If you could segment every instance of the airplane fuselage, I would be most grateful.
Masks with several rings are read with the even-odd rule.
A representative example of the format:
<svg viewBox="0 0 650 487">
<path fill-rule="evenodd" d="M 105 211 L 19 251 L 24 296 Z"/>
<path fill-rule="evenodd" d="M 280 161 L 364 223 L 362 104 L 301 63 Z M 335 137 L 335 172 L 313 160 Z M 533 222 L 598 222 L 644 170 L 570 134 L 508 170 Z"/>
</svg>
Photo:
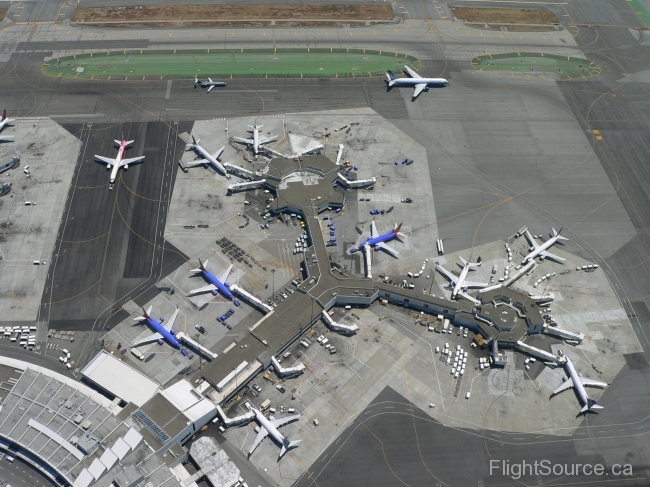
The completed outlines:
<svg viewBox="0 0 650 487">
<path fill-rule="evenodd" d="M 126 141 L 123 140 L 120 145 L 117 156 L 116 155 L 115 162 L 111 168 L 110 181 L 111 186 L 115 182 L 120 166 L 126 147 Z"/>
<path fill-rule="evenodd" d="M 14 121 L 14 119 L 10 119 L 6 118 L 0 122 L 0 131 L 1 131 L 10 123 Z"/>
<path fill-rule="evenodd" d="M 201 272 L 205 280 L 216 287 L 221 294 L 230 300 L 234 300 L 235 298 L 234 296 L 227 286 L 223 283 L 215 276 L 211 272 L 207 270 L 202 270 Z"/>
<path fill-rule="evenodd" d="M 253 150 L 255 155 L 257 155 L 259 151 L 259 128 L 256 124 L 253 128 Z"/>
<path fill-rule="evenodd" d="M 223 165 L 214 157 L 210 154 L 202 147 L 198 144 L 193 144 L 194 150 L 198 153 L 205 159 L 210 162 L 210 164 L 223 174 L 226 174 L 226 171 Z"/>
<path fill-rule="evenodd" d="M 570 359 L 565 354 L 566 361 L 564 364 L 568 376 L 572 379 L 573 385 L 581 401 L 583 406 L 588 405 L 589 403 L 588 397 L 579 375 L 575 369 Z"/>
<path fill-rule="evenodd" d="M 397 236 L 397 232 L 392 231 L 385 234 L 376 237 L 372 237 L 368 238 L 365 242 L 360 245 L 358 249 L 359 250 L 363 249 L 363 247 L 368 246 L 373 247 L 378 244 L 387 242 L 391 240 Z"/>
<path fill-rule="evenodd" d="M 425 84 L 429 87 L 439 87 L 448 85 L 448 80 L 441 78 L 398 78 L 393 80 L 389 81 L 388 85 L 391 87 L 414 87 L 417 85 Z"/>
<path fill-rule="evenodd" d="M 525 263 L 532 259 L 536 258 L 542 253 L 547 250 L 559 239 L 559 235 L 552 237 L 548 240 L 525 256 L 522 263 Z"/>
<path fill-rule="evenodd" d="M 147 323 L 154 331 L 158 333 L 172 346 L 177 349 L 181 348 L 180 342 L 168 331 L 156 320 L 150 316 L 144 316 Z"/>
<path fill-rule="evenodd" d="M 454 288 L 452 292 L 452 298 L 455 298 L 457 295 L 462 289 L 462 285 L 464 282 L 466 278 L 470 268 L 470 266 L 466 264 L 463 268 L 459 277 L 455 284 Z"/>
</svg>

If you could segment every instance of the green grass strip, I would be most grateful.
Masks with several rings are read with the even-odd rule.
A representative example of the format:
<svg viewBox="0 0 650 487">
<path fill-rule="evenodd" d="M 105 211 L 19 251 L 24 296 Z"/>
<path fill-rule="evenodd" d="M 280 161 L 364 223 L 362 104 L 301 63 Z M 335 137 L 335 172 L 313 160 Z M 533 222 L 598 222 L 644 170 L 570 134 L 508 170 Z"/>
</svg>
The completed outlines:
<svg viewBox="0 0 650 487">
<path fill-rule="evenodd" d="M 238 49 L 228 50 L 205 49 L 197 50 L 157 51 L 151 50 L 109 51 L 51 59 L 43 65 L 43 72 L 47 75 L 58 77 L 92 79 L 124 79 L 161 78 L 168 79 L 193 77 L 223 79 L 250 77 L 298 78 L 317 77 L 366 77 L 384 74 L 386 70 L 400 71 L 405 64 L 416 69 L 421 68 L 421 63 L 414 57 L 399 53 L 358 49 L 274 49 L 259 50 Z"/>
<path fill-rule="evenodd" d="M 630 6 L 646 25 L 646 26 L 650 26 L 650 13 L 641 1 L 637 0 L 627 0 Z"/>
<path fill-rule="evenodd" d="M 472 60 L 472 65 L 475 69 L 483 71 L 510 72 L 539 72 L 552 74 L 561 79 L 570 79 L 593 76 L 600 73 L 600 68 L 597 64 L 585 59 L 541 53 L 510 53 L 479 56 Z"/>
</svg>

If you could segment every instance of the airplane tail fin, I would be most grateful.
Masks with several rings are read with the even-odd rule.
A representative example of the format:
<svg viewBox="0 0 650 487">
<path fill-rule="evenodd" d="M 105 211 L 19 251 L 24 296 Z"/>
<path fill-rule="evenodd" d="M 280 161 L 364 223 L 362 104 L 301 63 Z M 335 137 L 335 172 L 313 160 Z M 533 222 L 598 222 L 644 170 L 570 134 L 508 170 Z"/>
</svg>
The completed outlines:
<svg viewBox="0 0 650 487">
<path fill-rule="evenodd" d="M 289 441 L 287 444 L 286 442 L 282 444 L 281 452 L 280 453 L 280 457 L 282 457 L 285 453 L 291 449 L 296 447 L 302 441 L 300 440 L 297 440 L 293 441 Z"/>
<path fill-rule="evenodd" d="M 459 259 L 462 261 L 463 265 L 467 265 L 468 263 L 468 261 L 464 259 L 465 258 L 459 256 Z"/>
<path fill-rule="evenodd" d="M 604 409 L 603 407 L 597 404 L 595 400 L 591 399 L 588 399 L 587 403 L 581 410 L 581 412 L 585 412 L 588 410 Z"/>
<path fill-rule="evenodd" d="M 6 109 L 4 109 L 2 117 L 2 121 L 4 121 L 7 117 L 6 113 Z"/>
<path fill-rule="evenodd" d="M 397 77 L 394 73 L 393 71 L 389 70 L 386 73 L 388 87 L 392 87 L 395 83 L 398 78 Z"/>
<path fill-rule="evenodd" d="M 207 259 L 204 264 L 201 260 L 202 259 L 198 259 L 199 263 L 199 267 L 197 268 L 191 269 L 190 273 L 191 272 L 195 272 L 197 273 L 205 271 L 207 267 L 208 261 Z"/>
<path fill-rule="evenodd" d="M 564 227 L 560 228 L 559 232 L 555 232 L 557 231 L 553 228 L 552 229 L 554 238 L 556 235 L 558 239 L 559 240 L 564 240 L 568 241 L 569 239 L 560 235 L 560 234 L 563 229 L 563 228 Z"/>
<path fill-rule="evenodd" d="M 194 145 L 198 145 L 198 144 L 200 140 L 201 139 L 197 139 L 193 136 L 191 136 L 193 141 Z"/>
<path fill-rule="evenodd" d="M 134 321 L 141 321 L 147 319 L 150 315 L 152 308 L 152 306 L 150 306 L 148 310 L 145 310 L 144 307 L 142 307 L 143 313 L 144 314 L 135 318 L 134 317 Z"/>
</svg>

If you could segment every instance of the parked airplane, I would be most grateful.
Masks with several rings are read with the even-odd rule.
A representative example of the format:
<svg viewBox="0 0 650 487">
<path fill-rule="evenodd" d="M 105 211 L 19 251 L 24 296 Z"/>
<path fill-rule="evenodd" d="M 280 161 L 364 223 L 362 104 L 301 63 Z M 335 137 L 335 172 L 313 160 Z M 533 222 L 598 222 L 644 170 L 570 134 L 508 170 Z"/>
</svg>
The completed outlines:
<svg viewBox="0 0 650 487">
<path fill-rule="evenodd" d="M 0 132 L 7 126 L 11 123 L 15 121 L 15 119 L 11 119 L 7 118 L 6 112 L 5 108 L 2 115 L 2 119 L 0 121 Z M 16 137 L 12 135 L 10 136 L 0 136 L 0 142 L 11 141 Z"/>
<path fill-rule="evenodd" d="M 126 171 L 129 164 L 133 164 L 143 160 L 145 156 L 141 156 L 129 159 L 122 159 L 128 145 L 132 144 L 135 140 L 126 141 L 122 134 L 122 141 L 114 140 L 115 143 L 119 145 L 118 153 L 115 159 L 97 155 L 94 156 L 96 160 L 106 164 L 108 169 L 111 169 L 109 189 L 112 189 L 117 176 L 118 171 L 122 166 Z"/>
<path fill-rule="evenodd" d="M 569 357 L 560 352 L 564 359 L 564 363 L 563 364 L 568 377 L 560 386 L 553 391 L 553 396 L 565 390 L 574 387 L 583 405 L 580 413 L 583 413 L 589 410 L 604 409 L 593 400 L 588 398 L 586 391 L 583 386 L 607 387 L 607 383 L 584 378 L 583 376 L 576 371 Z"/>
<path fill-rule="evenodd" d="M 541 259 L 548 258 L 561 263 L 565 261 L 565 259 L 546 251 L 559 240 L 569 240 L 569 239 L 561 236 L 562 227 L 558 233 L 553 227 L 551 238 L 541 245 L 537 244 L 533 237 L 527 229 L 524 234 L 531 246 L 529 249 L 530 253 L 525 256 L 521 264 L 523 264 L 539 256 Z"/>
<path fill-rule="evenodd" d="M 233 267 L 232 263 L 218 278 L 209 271 L 207 270 L 208 260 L 204 263 L 199 259 L 199 268 L 192 269 L 191 272 L 200 273 L 209 284 L 206 286 L 189 291 L 189 295 L 207 292 L 211 292 L 215 297 L 219 291 L 224 297 L 232 300 L 236 299 L 229 288 L 229 285 L 226 281 Z"/>
<path fill-rule="evenodd" d="M 366 246 L 377 250 L 382 249 L 387 251 L 397 258 L 399 258 L 400 253 L 387 245 L 386 242 L 391 240 L 394 238 L 406 238 L 407 236 L 400 231 L 403 224 L 396 225 L 392 231 L 379 235 L 374 220 L 371 221 L 371 231 L 370 236 L 357 247 L 350 248 L 350 253 L 364 250 Z"/>
<path fill-rule="evenodd" d="M 216 82 L 211 80 L 211 78 L 207 78 L 207 81 L 202 81 L 195 77 L 194 87 L 200 86 L 200 87 L 204 88 L 208 87 L 208 89 L 206 93 L 208 93 L 216 86 L 221 87 L 226 86 L 226 82 Z"/>
<path fill-rule="evenodd" d="M 266 436 L 271 436 L 271 438 L 281 446 L 280 458 L 290 449 L 295 447 L 299 444 L 301 440 L 291 441 L 280 433 L 277 428 L 281 427 L 291 422 L 300 418 L 300 414 L 272 420 L 268 419 L 258 410 L 254 406 L 250 408 L 255 413 L 255 418 L 259 425 L 256 429 L 258 433 L 252 445 L 248 455 L 249 457 Z"/>
<path fill-rule="evenodd" d="M 240 143 L 245 144 L 252 148 L 255 155 L 257 156 L 262 146 L 276 140 L 278 136 L 276 135 L 264 139 L 260 139 L 259 130 L 264 126 L 255 124 L 254 126 L 250 126 L 253 130 L 248 132 L 253 134 L 253 138 L 247 138 L 233 137 L 233 141 Z"/>
<path fill-rule="evenodd" d="M 480 267 L 481 263 L 470 263 L 463 258 L 459 257 L 463 264 L 463 268 L 459 276 L 454 275 L 454 274 L 446 269 L 438 263 L 436 263 L 436 269 L 442 274 L 449 279 L 450 285 L 454 287 L 451 296 L 452 299 L 457 298 L 458 293 L 462 290 L 466 290 L 469 288 L 483 288 L 488 286 L 488 283 L 480 283 L 465 280 L 472 267 Z"/>
<path fill-rule="evenodd" d="M 448 84 L 448 80 L 443 78 L 423 78 L 409 67 L 405 65 L 404 67 L 410 76 L 410 78 L 399 78 L 390 70 L 386 72 L 388 89 L 395 87 L 414 87 L 414 92 L 411 98 L 414 100 L 420 95 L 422 91 L 428 92 L 430 87 L 443 87 Z"/>
<path fill-rule="evenodd" d="M 181 344 L 171 332 L 174 323 L 179 311 L 178 307 L 169 320 L 164 324 L 162 324 L 151 316 L 152 305 L 145 311 L 143 307 L 143 316 L 136 317 L 133 321 L 145 321 L 156 332 L 144 338 L 136 341 L 132 345 L 133 347 L 159 340 L 163 340 L 175 348 L 179 349 L 181 348 Z"/>
<path fill-rule="evenodd" d="M 194 142 L 187 144 L 190 146 L 190 150 L 194 150 L 198 154 L 204 158 L 197 160 L 185 163 L 182 164 L 188 167 L 193 167 L 201 165 L 207 166 L 210 165 L 216 170 L 225 175 L 227 175 L 225 167 L 220 163 L 219 159 L 225 148 L 225 146 L 223 146 L 211 155 L 201 146 L 199 144 L 200 139 L 196 139 L 192 135 L 192 141 Z"/>
</svg>

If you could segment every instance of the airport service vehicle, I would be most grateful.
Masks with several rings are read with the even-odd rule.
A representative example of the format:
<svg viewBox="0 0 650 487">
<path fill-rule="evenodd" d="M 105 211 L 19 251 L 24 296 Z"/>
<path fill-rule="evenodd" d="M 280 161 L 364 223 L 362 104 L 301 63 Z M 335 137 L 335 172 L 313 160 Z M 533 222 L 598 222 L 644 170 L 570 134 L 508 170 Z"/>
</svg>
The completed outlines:
<svg viewBox="0 0 650 487">
<path fill-rule="evenodd" d="M 390 70 L 386 72 L 388 89 L 395 87 L 414 87 L 412 98 L 414 101 L 423 91 L 428 92 L 430 87 L 443 87 L 448 84 L 448 80 L 443 78 L 424 78 L 407 66 L 405 64 L 404 68 L 411 78 L 399 78 Z"/>
<path fill-rule="evenodd" d="M 261 148 L 264 145 L 277 140 L 278 136 L 276 135 L 272 136 L 268 138 L 264 138 L 260 139 L 259 130 L 264 126 L 255 124 L 254 126 L 250 126 L 253 130 L 247 132 L 252 133 L 253 137 L 251 138 L 247 138 L 233 137 L 234 141 L 239 143 L 244 144 L 252 148 L 255 155 L 258 155 Z"/>
<path fill-rule="evenodd" d="M 562 263 L 566 260 L 565 259 L 546 251 L 557 242 L 570 239 L 560 236 L 562 229 L 562 227 L 558 233 L 553 227 L 550 236 L 552 237 L 541 245 L 538 244 L 527 229 L 524 234 L 530 245 L 530 253 L 525 256 L 522 262 L 523 265 L 530 260 L 539 257 L 542 259 L 548 258 L 557 262 Z"/>
<path fill-rule="evenodd" d="M 193 150 L 203 158 L 182 164 L 189 168 L 201 165 L 206 167 L 209 165 L 222 174 L 226 176 L 226 169 L 221 163 L 219 159 L 225 148 L 224 145 L 213 154 L 211 154 L 201 146 L 199 145 L 200 139 L 196 139 L 192 135 L 192 143 L 188 144 L 188 150 Z"/>
<path fill-rule="evenodd" d="M 568 377 L 560 386 L 553 391 L 553 395 L 557 394 L 565 390 L 574 387 L 583 405 L 580 413 L 584 413 L 589 410 L 602 409 L 604 408 L 597 404 L 595 400 L 589 399 L 584 386 L 603 387 L 607 387 L 607 383 L 593 380 L 582 377 L 576 370 L 568 356 L 562 354 L 564 359 L 563 364 Z"/>
<path fill-rule="evenodd" d="M 119 145 L 118 153 L 115 159 L 97 155 L 94 156 L 96 161 L 106 164 L 107 169 L 111 170 L 109 181 L 110 180 L 109 189 L 112 190 L 119 169 L 121 168 L 128 169 L 129 164 L 133 164 L 143 160 L 144 156 L 127 159 L 123 159 L 126 148 L 135 141 L 134 140 L 126 141 L 122 134 L 122 141 L 114 140 L 115 143 Z"/>
<path fill-rule="evenodd" d="M 134 321 L 145 321 L 147 325 L 156 332 L 139 340 L 134 341 L 132 345 L 134 347 L 155 341 L 161 342 L 163 340 L 176 349 L 181 349 L 181 344 L 180 343 L 171 332 L 174 323 L 179 311 L 178 307 L 169 320 L 163 324 L 151 316 L 152 305 L 145 311 L 143 307 L 143 315 L 134 318 Z"/>
<path fill-rule="evenodd" d="M 208 260 L 204 263 L 199 259 L 199 268 L 192 269 L 191 272 L 196 273 L 200 273 L 202 276 L 209 284 L 203 287 L 191 290 L 188 295 L 199 294 L 197 293 L 211 292 L 215 297 L 219 292 L 228 299 L 232 300 L 236 299 L 228 287 L 230 287 L 226 280 L 234 265 L 230 264 L 229 267 L 218 278 L 211 273 L 207 268 Z"/>
<path fill-rule="evenodd" d="M 0 121 L 0 132 L 7 126 L 11 123 L 15 121 L 15 119 L 11 119 L 7 118 L 6 112 L 5 108 L 2 115 L 2 119 Z M 0 142 L 13 141 L 13 140 L 15 136 L 11 135 L 12 136 L 0 136 Z"/>
<path fill-rule="evenodd" d="M 200 80 L 196 77 L 195 76 L 194 87 L 195 88 L 198 86 L 202 88 L 208 88 L 206 92 L 207 93 L 208 93 L 216 86 L 221 87 L 226 86 L 226 82 L 213 81 L 211 78 L 207 78 L 207 81 L 204 81 Z"/>
<path fill-rule="evenodd" d="M 463 269 L 458 277 L 446 269 L 438 263 L 436 263 L 436 269 L 449 280 L 450 286 L 453 286 L 452 299 L 457 298 L 458 293 L 462 290 L 466 290 L 469 288 L 483 288 L 488 286 L 488 283 L 482 283 L 467 281 L 466 278 L 470 270 L 474 267 L 479 267 L 481 263 L 471 263 L 460 257 L 463 264 Z"/>
<path fill-rule="evenodd" d="M 266 436 L 271 436 L 272 439 L 281 446 L 280 458 L 290 449 L 295 447 L 299 444 L 301 440 L 290 441 L 289 439 L 284 437 L 277 429 L 291 422 L 300 418 L 300 414 L 274 420 L 269 420 L 258 410 L 254 407 L 251 406 L 251 410 L 255 413 L 255 421 L 259 424 L 258 433 L 251 447 L 248 455 L 249 457 Z"/>
<path fill-rule="evenodd" d="M 363 250 L 367 247 L 376 250 L 383 249 L 399 259 L 400 253 L 390 247 L 385 243 L 395 238 L 401 239 L 402 238 L 407 238 L 405 234 L 401 233 L 402 224 L 396 225 L 392 231 L 379 235 L 376 226 L 374 219 L 371 223 L 371 235 L 356 248 L 353 247 L 349 252 L 352 253 Z"/>
</svg>

